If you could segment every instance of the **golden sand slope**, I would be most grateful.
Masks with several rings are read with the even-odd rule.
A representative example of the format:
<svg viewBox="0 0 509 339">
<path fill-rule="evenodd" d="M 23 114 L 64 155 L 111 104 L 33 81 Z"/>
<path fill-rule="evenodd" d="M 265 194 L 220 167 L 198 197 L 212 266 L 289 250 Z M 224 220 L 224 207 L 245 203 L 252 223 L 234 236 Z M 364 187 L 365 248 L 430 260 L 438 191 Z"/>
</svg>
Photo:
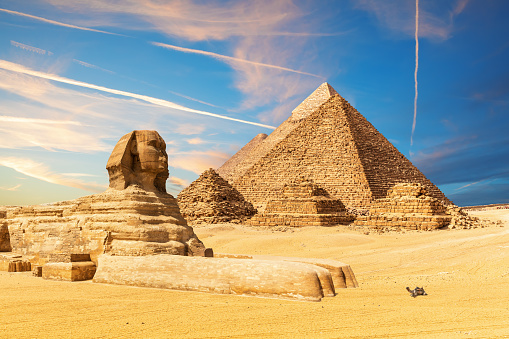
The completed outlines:
<svg viewBox="0 0 509 339">
<path fill-rule="evenodd" d="M 507 226 L 482 229 L 378 234 L 366 235 L 344 227 L 324 228 L 312 227 L 281 232 L 231 225 L 194 228 L 198 237 L 217 252 L 331 258 L 350 264 L 361 286 L 356 289 L 339 289 L 336 296 L 316 303 L 174 291 L 98 284 L 90 282 L 55 282 L 32 277 L 27 273 L 0 273 L 0 338 L 47 337 L 99 338 L 168 337 L 215 338 L 219 337 L 242 338 L 276 337 L 325 338 L 331 337 L 352 338 L 481 338 L 509 337 L 509 210 L 476 211 L 477 216 L 502 218 Z M 429 295 L 411 298 L 405 289 L 423 285 Z"/>
</svg>

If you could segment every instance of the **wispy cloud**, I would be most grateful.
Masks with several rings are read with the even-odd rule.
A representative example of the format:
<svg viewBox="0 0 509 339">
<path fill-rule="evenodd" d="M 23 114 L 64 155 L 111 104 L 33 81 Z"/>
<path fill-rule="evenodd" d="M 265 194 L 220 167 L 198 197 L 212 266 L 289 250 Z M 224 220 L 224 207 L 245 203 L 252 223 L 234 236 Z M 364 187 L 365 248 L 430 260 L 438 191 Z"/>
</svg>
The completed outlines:
<svg viewBox="0 0 509 339">
<path fill-rule="evenodd" d="M 83 61 L 75 59 L 73 59 L 73 62 L 77 63 L 82 66 L 89 68 L 98 70 L 106 72 L 112 74 L 114 74 L 114 72 L 100 67 L 89 63 L 87 63 Z"/>
<path fill-rule="evenodd" d="M 53 53 L 49 51 L 28 45 L 24 44 L 11 40 L 11 45 L 19 48 L 25 50 L 39 54 L 43 55 L 47 55 L 46 54 L 50 56 L 54 54 Z"/>
<path fill-rule="evenodd" d="M 199 54 L 208 56 L 224 61 L 228 63 L 243 63 L 251 65 L 265 67 L 283 71 L 291 72 L 310 76 L 325 79 L 321 76 L 317 75 L 276 65 L 273 65 L 260 62 L 257 62 L 245 59 L 228 56 L 206 51 L 194 49 L 180 47 L 172 45 L 156 42 L 151 42 L 153 45 L 182 52 L 187 53 Z"/>
<path fill-rule="evenodd" d="M 415 23 L 413 19 L 415 18 L 415 3 L 407 0 L 384 1 L 370 0 L 357 0 L 355 3 L 356 7 L 365 10 L 374 14 L 379 22 L 384 26 L 396 32 L 401 32 L 409 36 L 414 36 L 415 32 Z M 448 11 L 434 12 L 432 8 L 433 4 L 425 2 L 421 4 L 419 11 L 420 20 L 419 27 L 419 36 L 432 39 L 443 40 L 449 39 L 454 29 L 454 18 L 462 12 L 468 3 L 468 0 L 457 0 L 455 3 L 451 2 L 452 6 Z"/>
<path fill-rule="evenodd" d="M 183 169 L 194 173 L 199 174 L 210 168 L 217 168 L 221 166 L 225 161 L 229 159 L 231 155 L 222 152 L 216 151 L 207 151 L 203 152 L 199 151 L 193 151 L 189 152 L 181 152 L 172 154 L 170 161 L 170 166 L 177 168 Z"/>
<path fill-rule="evenodd" d="M 0 59 L 0 68 L 10 71 L 37 77 L 40 78 L 45 79 L 96 90 L 113 94 L 129 97 L 147 102 L 155 105 L 174 109 L 186 112 L 198 114 L 247 124 L 258 126 L 271 129 L 275 129 L 275 127 L 249 121 L 234 118 L 204 111 L 197 110 L 182 106 L 165 100 L 114 89 L 78 81 L 52 74 L 32 70 L 21 65 Z"/>
<path fill-rule="evenodd" d="M 61 174 L 52 172 L 45 164 L 37 162 L 27 158 L 11 157 L 2 157 L 0 160 L 0 166 L 7 167 L 25 175 L 50 183 L 72 187 L 92 192 L 101 192 L 105 190 L 107 186 L 94 183 L 88 183 L 81 180 L 67 177 Z"/>
<path fill-rule="evenodd" d="M 183 98 L 193 101 L 209 106 L 217 108 L 222 108 L 222 107 L 206 102 L 201 100 L 184 95 L 173 91 L 168 91 L 168 92 Z"/>
<path fill-rule="evenodd" d="M 189 182 L 187 180 L 172 176 L 170 178 L 169 176 L 168 182 L 171 186 L 172 185 L 176 186 L 180 188 L 184 188 L 188 186 L 189 184 Z"/>
<path fill-rule="evenodd" d="M 192 135 L 199 134 L 203 133 L 206 129 L 205 125 L 201 124 L 196 125 L 194 124 L 184 123 L 186 124 L 181 124 L 177 126 L 177 128 L 173 131 L 176 133 L 184 135 Z"/>
<path fill-rule="evenodd" d="M 0 12 L 3 12 L 8 13 L 14 15 L 21 16 L 40 21 L 50 24 L 60 26 L 76 29 L 95 32 L 114 35 L 121 35 L 115 33 L 99 30 L 83 27 L 77 26 L 56 21 L 28 14 L 10 10 L 0 8 Z"/>
<path fill-rule="evenodd" d="M 64 0 L 45 0 L 58 7 L 76 13 L 89 14 L 92 22 L 96 15 L 113 19 L 116 14 L 131 16 L 130 25 L 134 22 L 145 22 L 154 30 L 158 31 L 173 39 L 178 38 L 192 42 L 207 41 L 210 46 L 219 41 L 226 41 L 230 53 L 218 54 L 197 49 L 177 47 L 183 52 L 203 54 L 227 62 L 235 70 L 234 87 L 245 95 L 238 109 L 244 110 L 267 105 L 278 105 L 298 96 L 308 94 L 324 81 L 320 74 L 326 77 L 338 70 L 327 67 L 326 63 L 316 62 L 313 41 L 318 36 L 334 36 L 344 33 L 332 32 L 321 32 L 323 16 L 312 16 L 313 6 L 301 3 L 297 5 L 291 0 L 237 1 L 233 2 L 211 1 L 202 2 L 171 0 L 163 2 L 145 1 L 119 2 L 112 0 L 91 0 L 84 2 L 71 2 Z M 297 26 L 299 32 L 292 32 Z M 174 49 L 178 46 L 167 45 Z"/>
<path fill-rule="evenodd" d="M 0 115 L 0 121 L 6 123 L 12 122 L 15 123 L 31 124 L 32 123 L 40 124 L 61 125 L 75 125 L 79 126 L 83 125 L 79 122 L 73 121 L 60 121 L 47 119 L 27 118 L 18 117 L 6 116 Z"/>
<path fill-rule="evenodd" d="M 12 187 L 0 187 L 0 190 L 9 191 L 18 191 L 18 190 L 22 185 L 23 184 L 20 184 L 16 185 Z"/>
<path fill-rule="evenodd" d="M 195 145 L 205 144 L 206 143 L 203 139 L 196 137 L 198 138 L 186 139 L 185 140 L 188 144 Z"/>
</svg>

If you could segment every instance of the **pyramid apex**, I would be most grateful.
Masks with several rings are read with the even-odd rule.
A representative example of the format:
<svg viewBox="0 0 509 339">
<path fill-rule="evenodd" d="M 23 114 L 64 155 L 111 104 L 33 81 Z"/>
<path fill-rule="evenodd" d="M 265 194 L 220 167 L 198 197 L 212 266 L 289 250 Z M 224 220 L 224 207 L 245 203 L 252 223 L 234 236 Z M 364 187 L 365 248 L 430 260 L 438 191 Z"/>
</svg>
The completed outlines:
<svg viewBox="0 0 509 339">
<path fill-rule="evenodd" d="M 292 111 L 292 121 L 300 120 L 306 117 L 317 109 L 331 97 L 335 95 L 339 95 L 336 91 L 331 85 L 326 82 L 324 82 L 310 95 L 300 104 Z"/>
</svg>

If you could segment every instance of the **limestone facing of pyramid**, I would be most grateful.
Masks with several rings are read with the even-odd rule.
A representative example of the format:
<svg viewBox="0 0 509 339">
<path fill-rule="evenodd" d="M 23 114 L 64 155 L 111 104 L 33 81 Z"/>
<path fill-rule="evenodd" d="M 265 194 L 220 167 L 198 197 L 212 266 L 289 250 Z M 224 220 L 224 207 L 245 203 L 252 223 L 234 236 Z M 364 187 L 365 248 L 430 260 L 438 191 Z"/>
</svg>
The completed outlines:
<svg viewBox="0 0 509 339">
<path fill-rule="evenodd" d="M 232 168 L 222 167 L 217 171 L 250 202 L 259 210 L 264 208 L 268 200 L 277 198 L 278 192 L 295 177 L 304 176 L 327 191 L 330 196 L 341 200 L 348 209 L 367 210 L 373 200 L 385 197 L 389 189 L 398 182 L 412 182 L 421 183 L 431 195 L 445 204 L 452 204 L 439 189 L 432 183 L 354 108 L 327 84 L 318 89 L 295 110 L 291 117 L 284 122 L 272 133 L 249 152 Z"/>
<path fill-rule="evenodd" d="M 154 254 L 169 254 L 189 256 L 205 256 L 205 248 L 180 213 L 176 199 L 165 192 L 164 188 L 168 172 L 167 158 L 164 141 L 156 131 L 135 131 L 123 136 L 115 147 L 107 165 L 110 176 L 110 188 L 104 192 L 68 201 L 34 206 L 8 207 L 3 211 L 4 217 L 1 221 L 0 233 L 3 240 L 8 239 L 9 244 L 2 244 L 1 249 L 6 249 L 29 258 L 34 265 L 42 265 L 48 262 L 52 254 L 90 254 L 91 260 L 96 264 L 98 256 L 104 253 L 115 255 L 140 256 Z M 4 234 L 7 226 L 8 234 Z"/>
<path fill-rule="evenodd" d="M 309 96 L 298 106 L 293 110 L 291 116 L 285 121 L 267 137 L 265 134 L 259 134 L 254 138 L 231 158 L 227 161 L 217 170 L 220 176 L 231 182 L 245 174 L 245 172 L 259 161 L 279 143 L 283 140 L 298 126 L 300 121 L 316 110 L 332 96 L 339 94 L 327 83 L 323 83 Z"/>
<path fill-rule="evenodd" d="M 221 178 L 212 168 L 199 175 L 201 176 L 189 186 L 179 193 L 178 198 L 179 207 L 182 214 L 189 224 L 199 224 L 204 223 L 211 224 L 228 222 L 239 223 L 244 221 L 256 213 L 251 203 L 247 202 L 239 192 L 230 185 L 227 181 Z"/>
<path fill-rule="evenodd" d="M 449 224 L 452 218 L 446 211 L 446 207 L 437 199 L 427 195 L 425 187 L 419 183 L 397 183 L 389 190 L 386 198 L 378 199 L 374 201 L 367 216 L 358 216 L 355 221 L 355 225 L 364 226 L 373 226 L 377 228 L 394 227 L 399 227 L 409 229 L 428 230 L 440 228 Z"/>
<path fill-rule="evenodd" d="M 348 223 L 354 220 L 354 216 L 347 212 L 345 207 L 339 199 L 334 199 L 327 196 L 327 192 L 312 182 L 304 178 L 299 178 L 284 186 L 280 198 L 269 200 L 264 212 L 255 215 L 249 220 L 249 224 L 256 226 L 289 226 L 293 227 L 306 226 L 330 226 L 342 223 Z"/>
</svg>

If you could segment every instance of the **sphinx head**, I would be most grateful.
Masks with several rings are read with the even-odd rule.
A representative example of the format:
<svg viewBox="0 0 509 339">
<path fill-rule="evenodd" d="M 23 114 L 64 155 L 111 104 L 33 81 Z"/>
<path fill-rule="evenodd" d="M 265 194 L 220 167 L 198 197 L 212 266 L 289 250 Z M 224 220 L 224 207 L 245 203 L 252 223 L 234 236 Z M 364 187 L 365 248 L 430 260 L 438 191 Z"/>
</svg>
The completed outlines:
<svg viewBox="0 0 509 339">
<path fill-rule="evenodd" d="M 156 131 L 144 130 L 139 130 L 128 133 L 119 140 L 110 156 L 106 167 L 109 173 L 110 187 L 120 190 L 124 189 L 131 185 L 138 185 L 142 188 L 148 191 L 153 191 L 166 192 L 165 184 L 169 175 L 168 168 L 168 157 L 166 151 L 166 145 L 163 139 Z"/>
</svg>

